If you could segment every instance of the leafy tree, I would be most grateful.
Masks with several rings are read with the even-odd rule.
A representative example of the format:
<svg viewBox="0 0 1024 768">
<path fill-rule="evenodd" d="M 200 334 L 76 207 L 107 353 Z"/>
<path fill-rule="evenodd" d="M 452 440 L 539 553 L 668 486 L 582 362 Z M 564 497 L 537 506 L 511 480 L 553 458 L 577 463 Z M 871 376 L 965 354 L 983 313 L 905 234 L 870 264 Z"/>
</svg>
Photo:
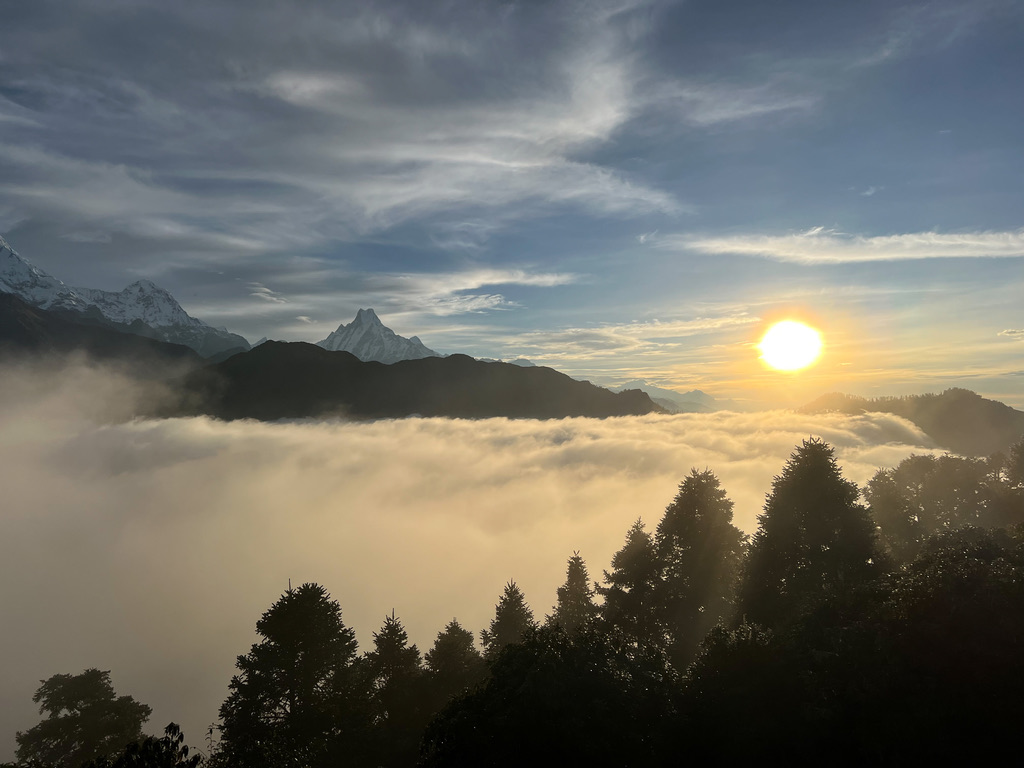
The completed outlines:
<svg viewBox="0 0 1024 768">
<path fill-rule="evenodd" d="M 296 589 L 290 589 L 258 620 L 256 628 L 262 639 L 248 654 L 237 658 L 238 674 L 231 679 L 230 693 L 220 710 L 222 722 L 218 764 L 248 768 L 333 765 L 341 754 L 350 755 L 366 735 L 362 728 L 368 715 L 367 691 L 356 657 L 357 644 L 353 630 L 343 625 L 340 607 L 321 585 L 307 583 Z"/>
<path fill-rule="evenodd" d="M 386 617 L 381 630 L 373 635 L 375 649 L 366 655 L 369 670 L 373 680 L 377 735 L 376 761 L 381 765 L 404 765 L 413 763 L 420 737 L 428 719 L 426 709 L 419 649 L 414 645 L 409 645 L 407 632 L 393 613 Z"/>
<path fill-rule="evenodd" d="M 514 581 L 509 581 L 495 608 L 495 616 L 488 629 L 481 631 L 485 659 L 489 662 L 493 661 L 503 648 L 511 644 L 520 642 L 527 631 L 536 628 L 536 622 L 522 592 Z"/>
<path fill-rule="evenodd" d="M 1007 478 L 1012 487 L 1024 487 L 1024 436 L 1023 438 L 1011 447 L 1010 455 L 1007 461 L 1006 468 Z"/>
<path fill-rule="evenodd" d="M 859 504 L 857 486 L 842 477 L 831 447 L 816 438 L 803 442 L 791 456 L 780 475 L 775 478 L 751 546 L 740 591 L 740 611 L 750 621 L 771 627 L 784 624 L 825 594 L 846 589 L 868 580 L 880 572 L 875 527 L 865 508 Z"/>
<path fill-rule="evenodd" d="M 660 578 L 660 565 L 653 539 L 645 530 L 642 520 L 638 519 L 628 531 L 624 545 L 612 558 L 612 572 L 604 571 L 605 586 L 598 586 L 597 591 L 604 599 L 600 615 L 607 626 L 620 632 L 632 640 L 635 645 L 663 645 L 664 633 L 655 603 L 655 594 Z"/>
<path fill-rule="evenodd" d="M 574 552 L 567 565 L 567 575 L 565 583 L 557 589 L 557 603 L 552 614 L 546 618 L 548 624 L 561 626 L 566 633 L 571 634 L 589 625 L 597 615 L 598 609 L 593 599 L 595 591 L 591 585 L 589 574 L 585 562 L 578 552 Z"/>
<path fill-rule="evenodd" d="M 669 651 L 674 663 L 681 669 L 691 661 L 702 639 L 713 626 L 731 617 L 734 610 L 733 599 L 747 537 L 732 524 L 733 506 L 713 472 L 692 470 L 679 487 L 677 495 L 667 508 L 657 529 L 655 541 L 657 555 L 661 568 L 661 577 L 655 586 L 655 602 L 669 637 Z"/>
<path fill-rule="evenodd" d="M 129 743 L 142 739 L 141 727 L 151 714 L 151 708 L 134 700 L 131 696 L 116 696 L 110 680 L 110 672 L 91 668 L 77 675 L 57 674 L 42 683 L 32 700 L 40 705 L 40 714 L 47 715 L 37 726 L 16 735 L 18 765 L 42 765 L 63 768 L 77 768 L 85 762 L 120 752 Z"/>
<path fill-rule="evenodd" d="M 454 696 L 476 685 L 486 676 L 487 670 L 482 656 L 475 646 L 472 632 L 463 628 L 454 618 L 438 635 L 432 648 L 425 655 L 433 711 L 437 711 Z"/>
<path fill-rule="evenodd" d="M 161 737 L 147 736 L 143 741 L 130 743 L 123 753 L 115 758 L 100 758 L 87 764 L 82 768 L 197 768 L 202 760 L 199 754 L 189 755 L 190 749 L 184 742 L 184 735 L 177 724 L 171 722 L 165 729 L 165 735 Z"/>
<path fill-rule="evenodd" d="M 673 716 L 673 696 L 678 684 L 663 655 L 638 652 L 620 635 L 586 627 L 569 636 L 558 624 L 529 631 L 521 643 L 507 647 L 494 662 L 487 683 L 453 701 L 429 726 L 423 740 L 422 766 L 519 766 L 527 762 L 541 762 L 553 765 L 582 765 L 605 766 L 670 764 L 665 745 Z"/>
</svg>

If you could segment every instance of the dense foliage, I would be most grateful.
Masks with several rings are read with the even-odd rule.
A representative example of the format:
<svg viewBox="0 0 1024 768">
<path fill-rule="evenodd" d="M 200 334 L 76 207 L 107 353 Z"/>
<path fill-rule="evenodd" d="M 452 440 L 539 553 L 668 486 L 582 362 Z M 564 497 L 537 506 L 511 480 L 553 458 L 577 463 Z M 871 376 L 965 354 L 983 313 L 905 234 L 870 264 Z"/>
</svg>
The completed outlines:
<svg viewBox="0 0 1024 768">
<path fill-rule="evenodd" d="M 637 519 L 597 585 L 578 551 L 571 556 L 554 607 L 539 627 L 521 589 L 510 580 L 498 598 L 493 618 L 479 639 L 452 618 L 422 655 L 392 611 L 363 654 L 325 587 L 310 583 L 284 593 L 255 624 L 261 640 L 240 658 L 220 715 L 220 738 L 207 756 L 190 753 L 173 723 L 161 739 L 140 734 L 150 709 L 127 696 L 115 697 L 106 671 L 53 676 L 35 694 L 45 719 L 18 737 L 18 766 L 89 768 L 395 766 L 508 766 L 532 762 L 593 765 L 677 765 L 681 758 L 723 765 L 751 761 L 793 764 L 917 764 L 926 760 L 994 762 L 1024 715 L 1024 441 L 986 459 L 914 455 L 892 469 L 880 469 L 862 491 L 843 477 L 831 447 L 814 438 L 799 445 L 773 483 L 751 541 L 732 524 L 733 505 L 712 471 L 690 471 L 652 534 Z"/>
</svg>

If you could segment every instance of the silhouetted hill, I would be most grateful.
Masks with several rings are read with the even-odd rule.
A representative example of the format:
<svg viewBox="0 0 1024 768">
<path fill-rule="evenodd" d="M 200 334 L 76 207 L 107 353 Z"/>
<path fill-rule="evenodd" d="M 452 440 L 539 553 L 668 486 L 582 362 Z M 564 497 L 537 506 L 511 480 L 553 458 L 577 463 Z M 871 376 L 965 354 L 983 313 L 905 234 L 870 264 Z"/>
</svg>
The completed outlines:
<svg viewBox="0 0 1024 768">
<path fill-rule="evenodd" d="M 855 414 L 866 412 L 891 413 L 907 419 L 917 425 L 942 447 L 960 454 L 974 456 L 987 456 L 998 451 L 1005 452 L 1024 435 L 1024 413 L 1002 403 L 984 398 L 969 390 L 954 387 L 942 393 L 869 399 L 837 393 L 824 395 L 801 409 L 805 413 L 832 412 Z"/>
<path fill-rule="evenodd" d="M 253 349 L 191 374 L 185 383 L 186 394 L 197 405 L 189 410 L 228 419 L 253 418 L 264 420 L 342 415 L 363 418 L 399 417 L 412 415 L 475 418 L 495 417 L 532 418 L 638 415 L 661 410 L 646 394 L 634 390 L 617 394 L 544 367 L 527 368 L 505 363 L 483 362 L 464 355 L 401 361 L 390 365 L 374 362 L 363 362 L 348 352 L 331 352 L 307 343 L 267 342 Z"/>
<path fill-rule="evenodd" d="M 114 360 L 127 364 L 138 372 L 152 373 L 152 368 L 168 364 L 194 366 L 200 365 L 204 361 L 198 354 L 186 346 L 164 342 L 110 328 L 111 323 L 95 313 L 38 309 L 31 306 L 13 294 L 0 293 L 0 354 L 4 359 L 51 354 L 66 354 L 79 351 L 99 360 L 110 361 Z"/>
</svg>

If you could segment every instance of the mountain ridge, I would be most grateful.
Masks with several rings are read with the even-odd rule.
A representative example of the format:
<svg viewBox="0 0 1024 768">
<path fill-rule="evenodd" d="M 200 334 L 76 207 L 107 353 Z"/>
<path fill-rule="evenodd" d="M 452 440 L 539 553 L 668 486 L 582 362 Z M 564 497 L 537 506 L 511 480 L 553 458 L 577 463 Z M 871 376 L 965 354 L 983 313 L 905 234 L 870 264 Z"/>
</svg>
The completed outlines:
<svg viewBox="0 0 1024 768">
<path fill-rule="evenodd" d="M 399 335 L 383 324 L 372 308 L 366 309 L 359 308 L 354 320 L 348 324 L 341 323 L 337 329 L 315 345 L 329 351 L 343 351 L 351 353 L 364 362 L 377 362 L 392 364 L 403 360 L 418 359 L 441 356 L 436 352 L 426 347 L 416 335 L 408 338 Z"/>
</svg>

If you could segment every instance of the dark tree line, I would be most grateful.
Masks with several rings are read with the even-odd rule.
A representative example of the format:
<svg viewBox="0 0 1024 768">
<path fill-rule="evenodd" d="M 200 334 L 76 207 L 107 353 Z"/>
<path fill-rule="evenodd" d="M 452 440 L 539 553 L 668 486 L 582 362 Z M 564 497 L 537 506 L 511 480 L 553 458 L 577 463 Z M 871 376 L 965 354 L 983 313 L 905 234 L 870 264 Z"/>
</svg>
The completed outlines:
<svg viewBox="0 0 1024 768">
<path fill-rule="evenodd" d="M 862 492 L 843 477 L 830 446 L 811 438 L 796 449 L 774 482 L 750 540 L 732 524 L 733 506 L 713 472 L 691 470 L 651 535 L 638 519 L 598 584 L 578 551 L 571 556 L 552 611 L 539 624 L 516 582 L 506 584 L 478 648 L 473 634 L 453 619 L 439 632 L 432 648 L 422 655 L 393 612 L 373 636 L 373 648 L 361 653 L 336 601 L 317 583 L 290 589 L 256 622 L 260 641 L 241 657 L 220 714 L 219 739 L 203 763 L 211 768 L 355 766 L 508 766 L 537 761 L 589 765 L 677 765 L 681 757 L 727 764 L 751 760 L 802 763 L 913 764 L 926 759 L 994 760 L 1024 711 L 1024 441 L 988 460 L 914 455 L 894 468 L 879 470 Z M 173 723 L 162 738 L 140 736 L 149 708 L 113 693 L 108 674 L 89 669 L 81 676 L 55 675 L 36 694 L 46 719 L 18 737 L 18 766 L 190 766 L 198 764 Z M 118 727 L 87 740 L 67 737 L 67 730 L 88 730 L 96 712 L 111 710 Z"/>
</svg>

